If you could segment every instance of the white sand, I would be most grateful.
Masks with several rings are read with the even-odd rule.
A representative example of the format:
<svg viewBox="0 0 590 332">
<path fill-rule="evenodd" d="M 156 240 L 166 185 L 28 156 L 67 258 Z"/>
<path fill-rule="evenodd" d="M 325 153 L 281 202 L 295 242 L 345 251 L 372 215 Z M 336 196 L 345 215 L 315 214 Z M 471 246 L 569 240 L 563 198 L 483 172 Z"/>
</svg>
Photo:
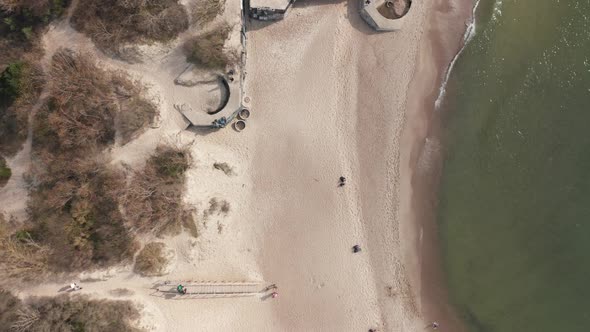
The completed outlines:
<svg viewBox="0 0 590 332">
<path fill-rule="evenodd" d="M 337 3 L 310 1 L 297 3 L 284 21 L 268 25 L 256 23 L 249 34 L 248 93 L 252 98 L 253 119 L 248 131 L 256 131 L 255 152 L 252 171 L 254 214 L 246 220 L 254 224 L 263 222 L 265 229 L 258 237 L 262 245 L 259 259 L 265 278 L 278 284 L 282 291 L 275 311 L 281 330 L 363 331 L 373 327 L 380 327 L 388 331 L 416 331 L 424 327 L 407 285 L 402 259 L 398 217 L 399 139 L 403 125 L 406 90 L 412 76 L 422 25 L 427 9 L 425 3 L 415 2 L 408 17 L 407 29 L 398 33 L 374 34 L 358 16 L 355 2 Z M 364 249 L 361 254 L 351 254 L 350 247 L 359 243 Z M 349 183 L 343 188 L 337 188 L 338 178 L 345 175 Z M 388 296 L 387 287 L 391 287 L 392 296 Z"/>
</svg>

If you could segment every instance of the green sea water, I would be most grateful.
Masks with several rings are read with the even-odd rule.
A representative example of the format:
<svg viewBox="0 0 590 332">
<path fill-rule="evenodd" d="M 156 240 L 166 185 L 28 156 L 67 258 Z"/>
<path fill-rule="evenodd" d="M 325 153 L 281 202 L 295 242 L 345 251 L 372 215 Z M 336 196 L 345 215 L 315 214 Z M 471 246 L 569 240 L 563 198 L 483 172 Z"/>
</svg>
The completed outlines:
<svg viewBox="0 0 590 332">
<path fill-rule="evenodd" d="M 454 66 L 440 111 L 444 112 L 444 132 L 445 156 L 439 196 L 438 220 L 445 268 L 452 303 L 472 332 L 590 332 L 590 0 L 481 0 L 476 15 L 476 32 Z"/>
</svg>

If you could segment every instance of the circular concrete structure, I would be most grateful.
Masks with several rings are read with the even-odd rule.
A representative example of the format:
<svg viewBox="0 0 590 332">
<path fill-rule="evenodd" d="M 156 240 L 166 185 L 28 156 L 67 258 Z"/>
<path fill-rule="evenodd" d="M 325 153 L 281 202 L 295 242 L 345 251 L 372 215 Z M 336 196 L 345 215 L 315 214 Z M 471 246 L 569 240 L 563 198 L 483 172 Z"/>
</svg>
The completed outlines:
<svg viewBox="0 0 590 332">
<path fill-rule="evenodd" d="M 241 120 L 239 120 L 235 122 L 233 126 L 236 131 L 240 132 L 246 128 L 246 124 L 245 121 Z"/>
<path fill-rule="evenodd" d="M 400 30 L 403 26 L 405 18 L 409 11 L 413 0 L 361 0 L 361 4 L 360 13 L 362 18 L 373 28 L 378 31 L 393 31 Z"/>
<path fill-rule="evenodd" d="M 238 116 L 239 119 L 244 120 L 248 119 L 250 115 L 250 111 L 246 108 L 243 108 L 243 109 L 239 111 Z"/>
</svg>

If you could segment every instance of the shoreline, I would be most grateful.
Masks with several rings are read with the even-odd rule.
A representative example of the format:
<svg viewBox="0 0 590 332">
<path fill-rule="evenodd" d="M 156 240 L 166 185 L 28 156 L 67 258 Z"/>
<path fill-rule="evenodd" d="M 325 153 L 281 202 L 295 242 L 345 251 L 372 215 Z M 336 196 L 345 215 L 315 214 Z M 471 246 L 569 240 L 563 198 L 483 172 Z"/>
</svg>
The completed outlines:
<svg viewBox="0 0 590 332">
<path fill-rule="evenodd" d="M 450 74 L 452 68 L 451 64 L 463 48 L 465 32 L 472 15 L 473 6 L 452 0 L 437 0 L 433 5 L 428 25 L 425 29 L 426 36 L 422 39 L 415 72 L 408 91 L 406 117 L 401 144 L 401 191 L 406 194 L 401 196 L 400 209 L 401 233 L 407 242 L 404 246 L 404 262 L 408 268 L 414 296 L 421 305 L 421 313 L 427 323 L 437 321 L 443 331 L 465 331 L 465 328 L 449 302 L 449 297 L 442 265 L 436 217 L 437 211 L 439 179 L 443 165 L 444 151 L 441 141 L 441 113 L 437 108 L 436 102 L 444 88 L 445 80 Z M 457 21 L 466 23 L 458 26 Z"/>
</svg>

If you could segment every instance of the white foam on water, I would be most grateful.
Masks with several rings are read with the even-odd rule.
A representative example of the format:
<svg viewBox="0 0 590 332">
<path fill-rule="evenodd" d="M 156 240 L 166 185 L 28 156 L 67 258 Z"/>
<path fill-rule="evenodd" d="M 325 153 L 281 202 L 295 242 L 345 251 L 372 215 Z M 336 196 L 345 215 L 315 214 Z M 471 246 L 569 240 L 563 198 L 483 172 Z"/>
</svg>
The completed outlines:
<svg viewBox="0 0 590 332">
<path fill-rule="evenodd" d="M 467 27 L 463 37 L 463 45 L 454 57 L 447 68 L 444 79 L 439 89 L 439 94 L 435 102 L 435 110 L 438 110 L 446 92 L 446 88 L 450 75 L 455 64 L 457 60 L 468 44 L 475 34 L 476 30 L 476 12 L 481 0 L 477 0 L 472 10 L 471 21 Z M 502 0 L 500 0 L 495 3 L 495 8 L 498 3 L 502 4 Z"/>
</svg>

